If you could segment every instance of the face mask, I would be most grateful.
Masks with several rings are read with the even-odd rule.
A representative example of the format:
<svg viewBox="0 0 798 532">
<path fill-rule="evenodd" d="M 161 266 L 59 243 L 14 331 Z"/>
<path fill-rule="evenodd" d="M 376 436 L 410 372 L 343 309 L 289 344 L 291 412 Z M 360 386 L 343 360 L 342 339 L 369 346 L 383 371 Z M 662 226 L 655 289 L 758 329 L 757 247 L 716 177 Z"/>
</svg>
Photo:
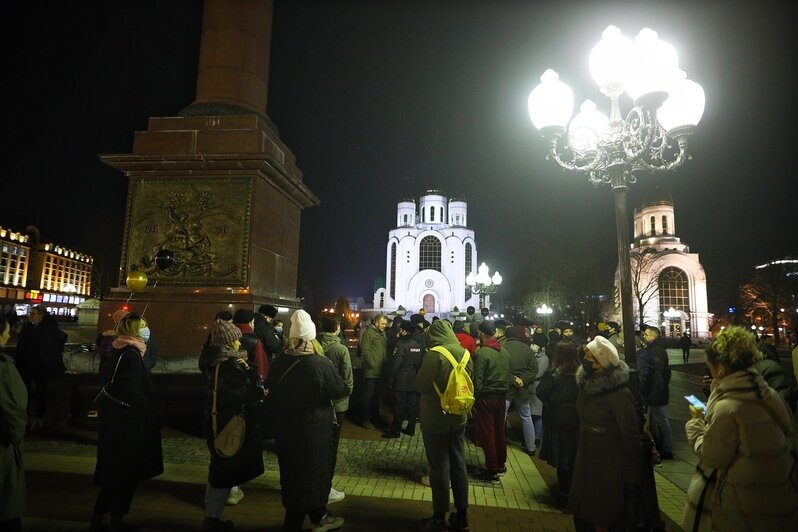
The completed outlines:
<svg viewBox="0 0 798 532">
<path fill-rule="evenodd" d="M 276 327 L 275 330 L 278 333 L 282 333 L 283 331 L 283 327 Z"/>
<path fill-rule="evenodd" d="M 145 342 L 145 343 L 149 340 L 151 333 L 150 329 L 148 327 L 144 327 L 139 331 L 139 335 Z"/>
<path fill-rule="evenodd" d="M 589 375 L 593 374 L 595 371 L 595 369 L 590 361 L 586 359 L 582 359 L 582 366 L 586 374 Z"/>
</svg>

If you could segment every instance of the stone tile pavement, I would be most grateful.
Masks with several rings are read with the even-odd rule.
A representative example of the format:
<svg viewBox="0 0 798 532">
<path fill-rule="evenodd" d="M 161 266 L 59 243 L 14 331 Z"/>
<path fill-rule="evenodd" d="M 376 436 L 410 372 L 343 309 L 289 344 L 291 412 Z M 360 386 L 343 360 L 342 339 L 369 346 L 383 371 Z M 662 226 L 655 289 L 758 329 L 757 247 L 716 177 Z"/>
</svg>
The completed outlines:
<svg viewBox="0 0 798 532">
<path fill-rule="evenodd" d="M 359 428 L 345 425 L 334 486 L 347 494 L 346 499 L 330 508 L 347 519 L 346 530 L 413 530 L 417 520 L 431 513 L 431 490 L 419 483 L 419 478 L 425 471 L 425 460 L 421 436 L 384 440 L 376 438 L 358 439 Z M 26 442 L 26 465 L 28 472 L 28 507 L 24 530 L 85 530 L 96 490 L 90 485 L 96 451 L 91 431 L 72 430 L 55 434 L 32 435 Z M 508 454 L 508 473 L 497 487 L 471 479 L 469 513 L 472 530 L 573 530 L 571 518 L 553 499 L 549 490 L 555 476 L 548 465 L 521 452 L 517 445 L 511 445 Z M 202 493 L 207 474 L 208 452 L 203 439 L 169 429 L 164 429 L 165 472 L 156 480 L 143 484 L 138 491 L 130 517 L 146 530 L 196 530 L 202 518 Z M 681 351 L 673 350 L 669 354 L 674 367 L 669 414 L 674 434 L 676 460 L 666 461 L 655 472 L 659 502 L 668 530 L 677 530 L 687 485 L 697 460 L 685 440 L 683 426 L 689 414 L 682 396 L 689 393 L 700 394 L 700 368 L 697 364 L 703 360 L 703 352 L 695 349 L 687 366 L 681 366 Z M 225 511 L 226 518 L 235 520 L 237 530 L 264 530 L 279 529 L 283 513 L 280 503 L 277 457 L 268 449 L 263 453 L 267 473 L 243 486 L 247 495 L 241 504 Z M 482 452 L 469 442 L 467 446 L 467 461 L 471 474 L 484 467 Z"/>
</svg>

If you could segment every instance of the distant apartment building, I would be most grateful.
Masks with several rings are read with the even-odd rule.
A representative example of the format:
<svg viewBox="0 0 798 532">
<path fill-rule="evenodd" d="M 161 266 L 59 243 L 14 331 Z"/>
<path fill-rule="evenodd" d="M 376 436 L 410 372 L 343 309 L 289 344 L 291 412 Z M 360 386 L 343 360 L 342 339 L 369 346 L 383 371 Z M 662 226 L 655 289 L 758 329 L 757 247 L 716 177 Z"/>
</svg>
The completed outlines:
<svg viewBox="0 0 798 532">
<path fill-rule="evenodd" d="M 0 314 L 7 315 L 14 312 L 19 316 L 28 315 L 31 305 L 44 304 L 50 313 L 58 317 L 71 318 L 77 315 L 76 305 L 90 297 L 93 260 L 91 256 L 74 251 L 53 243 L 45 243 L 33 242 L 28 234 L 0 227 Z"/>
</svg>

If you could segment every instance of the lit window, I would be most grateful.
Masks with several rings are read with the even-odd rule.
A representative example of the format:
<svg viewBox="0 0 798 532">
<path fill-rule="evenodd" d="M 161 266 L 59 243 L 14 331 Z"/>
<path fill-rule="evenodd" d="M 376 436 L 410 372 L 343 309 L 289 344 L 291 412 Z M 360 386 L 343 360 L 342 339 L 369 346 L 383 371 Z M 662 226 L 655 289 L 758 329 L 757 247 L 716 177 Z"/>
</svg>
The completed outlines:
<svg viewBox="0 0 798 532">
<path fill-rule="evenodd" d="M 396 280 L 397 258 L 397 246 L 395 242 L 391 246 L 391 263 L 390 290 L 390 296 L 395 299 L 396 287 Z"/>
<path fill-rule="evenodd" d="M 687 275 L 683 270 L 673 267 L 667 267 L 660 272 L 658 283 L 659 293 L 660 311 L 663 312 L 671 307 L 678 310 L 689 311 L 689 285 Z"/>
<path fill-rule="evenodd" d="M 655 236 L 656 232 L 655 225 L 655 216 L 651 216 L 650 219 L 650 236 Z"/>
<path fill-rule="evenodd" d="M 664 214 L 662 217 L 662 230 L 663 234 L 668 234 L 668 223 L 667 218 Z"/>
<path fill-rule="evenodd" d="M 433 236 L 427 236 L 421 240 L 419 251 L 419 270 L 431 269 L 432 270 L 441 271 L 441 243 L 439 239 Z"/>
</svg>

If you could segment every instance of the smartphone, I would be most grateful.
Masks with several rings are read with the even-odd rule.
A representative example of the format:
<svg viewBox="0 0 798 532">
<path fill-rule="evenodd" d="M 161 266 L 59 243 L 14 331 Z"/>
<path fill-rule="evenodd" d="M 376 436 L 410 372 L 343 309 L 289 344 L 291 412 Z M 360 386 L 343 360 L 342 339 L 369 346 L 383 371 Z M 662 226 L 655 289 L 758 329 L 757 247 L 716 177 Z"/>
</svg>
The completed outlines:
<svg viewBox="0 0 798 532">
<path fill-rule="evenodd" d="M 690 396 L 685 396 L 685 398 L 690 404 L 696 408 L 706 411 L 706 405 L 702 402 L 694 395 L 688 395 Z"/>
</svg>

